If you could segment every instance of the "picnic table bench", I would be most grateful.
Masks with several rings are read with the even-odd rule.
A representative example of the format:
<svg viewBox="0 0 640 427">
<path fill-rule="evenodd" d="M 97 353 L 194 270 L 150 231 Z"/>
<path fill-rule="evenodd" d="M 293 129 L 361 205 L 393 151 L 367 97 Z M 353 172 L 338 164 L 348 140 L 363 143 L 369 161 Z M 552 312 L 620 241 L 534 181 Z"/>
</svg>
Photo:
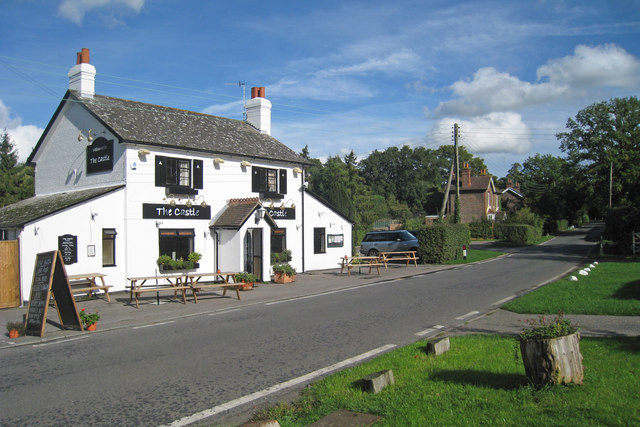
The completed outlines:
<svg viewBox="0 0 640 427">
<path fill-rule="evenodd" d="M 107 274 L 95 273 L 86 273 L 82 274 L 68 275 L 67 277 L 73 295 L 87 293 L 89 297 L 97 296 L 97 291 L 103 291 L 107 302 L 110 302 L 109 290 L 112 286 L 105 284 L 104 278 Z M 100 279 L 100 284 L 96 281 Z"/>
<path fill-rule="evenodd" d="M 380 258 L 384 265 L 387 269 L 387 263 L 391 260 L 397 260 L 406 261 L 406 265 L 407 267 L 412 260 L 417 268 L 417 261 L 418 259 L 416 255 L 417 251 L 391 251 L 389 252 L 380 252 Z"/>
<path fill-rule="evenodd" d="M 161 275 L 159 276 L 129 277 L 130 284 L 128 287 L 130 291 L 130 298 L 129 305 L 135 296 L 136 308 L 139 308 L 139 298 L 142 293 L 149 292 L 156 292 L 159 303 L 159 293 L 165 291 L 174 292 L 174 298 L 177 298 L 177 293 L 181 291 L 183 303 L 186 304 L 186 291 L 192 288 L 183 282 L 185 275 Z M 149 280 L 155 281 L 155 285 L 144 285 Z M 161 281 L 164 283 L 159 283 Z"/>
<path fill-rule="evenodd" d="M 384 265 L 377 256 L 362 256 L 348 257 L 346 256 L 341 258 L 341 262 L 338 264 L 341 268 L 339 273 L 342 274 L 346 268 L 349 276 L 351 275 L 351 271 L 354 267 L 358 268 L 358 272 L 361 273 L 361 268 L 365 267 L 369 267 L 369 274 L 371 274 L 372 268 L 376 268 L 377 272 L 379 276 L 381 275 L 380 271 L 380 267 Z"/>
<path fill-rule="evenodd" d="M 233 272 L 218 272 L 216 273 L 193 273 L 185 275 L 185 284 L 189 286 L 192 291 L 195 303 L 197 303 L 197 293 L 203 289 L 212 288 L 223 288 L 223 296 L 225 296 L 228 289 L 233 289 L 236 291 L 237 299 L 241 300 L 238 286 L 235 282 L 235 277 L 237 273 Z M 229 282 L 233 279 L 233 283 Z"/>
</svg>

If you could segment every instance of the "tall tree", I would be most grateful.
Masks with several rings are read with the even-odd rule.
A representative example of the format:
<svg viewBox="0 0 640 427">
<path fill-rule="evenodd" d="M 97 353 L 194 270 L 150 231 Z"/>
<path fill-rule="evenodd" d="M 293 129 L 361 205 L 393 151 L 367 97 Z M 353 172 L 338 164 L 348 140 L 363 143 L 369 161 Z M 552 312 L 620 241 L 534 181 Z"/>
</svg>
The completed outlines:
<svg viewBox="0 0 640 427">
<path fill-rule="evenodd" d="M 606 102 L 595 103 L 579 111 L 575 117 L 568 120 L 566 126 L 570 131 L 557 134 L 561 150 L 567 154 L 569 160 L 594 187 L 592 214 L 602 214 L 609 205 L 610 185 L 614 205 L 640 205 L 640 192 L 635 188 L 640 180 L 640 101 L 635 96 L 626 98 L 616 98 Z"/>
<path fill-rule="evenodd" d="M 34 193 L 34 173 L 32 167 L 18 163 L 18 154 L 14 144 L 5 130 L 2 136 L 2 141 L 0 144 L 0 207 L 31 197 Z"/>
</svg>

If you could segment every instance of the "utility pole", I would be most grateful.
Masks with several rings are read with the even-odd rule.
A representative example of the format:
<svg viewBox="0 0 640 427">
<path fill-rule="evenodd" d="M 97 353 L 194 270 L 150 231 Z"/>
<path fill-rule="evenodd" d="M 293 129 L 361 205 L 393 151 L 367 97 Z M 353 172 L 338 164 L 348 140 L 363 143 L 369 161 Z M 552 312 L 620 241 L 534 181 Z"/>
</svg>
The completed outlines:
<svg viewBox="0 0 640 427">
<path fill-rule="evenodd" d="M 458 140 L 459 132 L 459 127 L 457 123 L 454 123 L 454 138 L 455 158 L 456 180 L 456 193 L 454 218 L 456 219 L 456 223 L 460 222 L 458 218 L 461 218 L 460 205 L 460 193 L 459 189 L 460 185 L 459 168 Z"/>
<path fill-rule="evenodd" d="M 612 187 L 613 169 L 613 163 L 611 160 L 610 165 L 610 176 L 609 195 L 609 208 L 611 211 L 612 207 Z"/>
</svg>

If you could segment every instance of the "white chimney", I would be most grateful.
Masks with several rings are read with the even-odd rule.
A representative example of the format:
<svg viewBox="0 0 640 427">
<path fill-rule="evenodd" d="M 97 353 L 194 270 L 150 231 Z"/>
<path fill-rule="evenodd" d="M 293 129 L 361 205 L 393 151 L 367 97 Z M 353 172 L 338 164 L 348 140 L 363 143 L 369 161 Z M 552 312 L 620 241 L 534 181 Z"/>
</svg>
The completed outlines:
<svg viewBox="0 0 640 427">
<path fill-rule="evenodd" d="M 95 92 L 95 80 L 96 70 L 94 66 L 89 63 L 90 62 L 89 49 L 87 48 L 82 48 L 81 52 L 77 52 L 77 64 L 71 68 L 68 74 L 69 80 L 69 89 L 77 91 L 81 97 L 85 97 L 92 98 Z"/>
<path fill-rule="evenodd" d="M 265 98 L 265 87 L 253 87 L 251 90 L 251 99 L 247 101 L 246 106 L 247 122 L 254 126 L 256 128 L 262 133 L 269 135 L 271 134 L 271 102 Z"/>
</svg>

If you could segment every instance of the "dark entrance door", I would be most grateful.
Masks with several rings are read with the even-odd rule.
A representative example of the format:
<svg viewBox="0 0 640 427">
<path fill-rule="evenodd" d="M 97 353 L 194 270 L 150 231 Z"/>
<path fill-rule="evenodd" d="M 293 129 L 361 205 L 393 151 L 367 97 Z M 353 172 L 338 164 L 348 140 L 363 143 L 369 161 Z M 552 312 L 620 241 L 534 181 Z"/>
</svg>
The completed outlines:
<svg viewBox="0 0 640 427">
<path fill-rule="evenodd" d="M 258 280 L 263 280 L 262 273 L 262 229 L 248 229 L 244 238 L 244 259 L 245 271 L 252 273 L 257 276 Z"/>
</svg>

